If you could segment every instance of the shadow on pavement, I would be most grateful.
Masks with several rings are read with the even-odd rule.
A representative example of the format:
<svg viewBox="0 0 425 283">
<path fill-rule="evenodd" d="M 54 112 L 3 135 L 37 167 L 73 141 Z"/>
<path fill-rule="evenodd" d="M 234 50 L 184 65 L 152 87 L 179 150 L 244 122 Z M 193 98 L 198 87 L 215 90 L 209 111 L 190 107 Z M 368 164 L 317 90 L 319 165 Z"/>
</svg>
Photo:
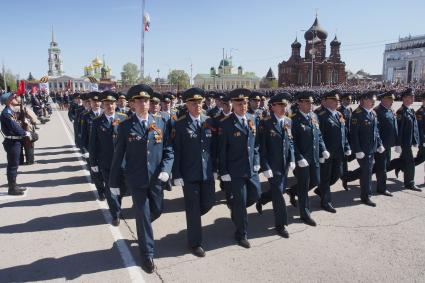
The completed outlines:
<svg viewBox="0 0 425 283">
<path fill-rule="evenodd" d="M 52 173 L 69 172 L 73 172 L 81 170 L 83 170 L 81 166 L 82 165 L 64 165 L 66 166 L 62 166 L 53 168 L 42 169 L 33 171 L 19 172 L 19 175 L 24 174 L 22 175 L 29 174 L 48 174 Z"/>
<path fill-rule="evenodd" d="M 60 163 L 71 162 L 75 162 L 81 160 L 77 157 L 62 157 L 64 158 L 52 159 L 45 159 L 37 160 L 37 163 L 44 164 Z"/>
<path fill-rule="evenodd" d="M 91 211 L 86 211 L 71 213 L 57 215 L 46 217 L 35 218 L 24 223 L 8 225 L 6 226 L 0 227 L 0 234 L 6 234 L 23 233 L 44 231 L 59 230 L 69 228 L 90 226 L 101 225 L 107 225 L 102 214 L 99 210 L 93 210 Z"/>
<path fill-rule="evenodd" d="M 64 146 L 50 147 L 37 147 L 36 150 L 43 150 L 58 149 L 74 148 L 76 147 L 73 145 L 62 145 Z"/>
<path fill-rule="evenodd" d="M 64 196 L 47 198 L 31 199 L 24 199 L 16 201 L 0 204 L 0 208 L 13 207 L 34 207 L 55 204 L 68 203 L 72 203 L 92 201 L 96 199 L 94 196 L 92 191 L 88 191 L 84 192 L 79 192 Z"/>
<path fill-rule="evenodd" d="M 48 152 L 37 152 L 33 155 L 38 156 L 48 156 L 52 155 L 52 156 L 60 154 L 72 154 L 78 152 L 74 150 L 62 150 L 64 151 Z"/>
<path fill-rule="evenodd" d="M 76 279 L 85 274 L 92 274 L 100 272 L 125 268 L 121 259 L 116 242 L 114 245 L 109 249 L 86 252 L 79 253 L 57 258 L 46 258 L 38 260 L 28 264 L 5 268 L 0 270 L 0 277 L 2 282 L 17 282 L 40 281 L 59 279 L 64 279 L 69 280 Z"/>
</svg>

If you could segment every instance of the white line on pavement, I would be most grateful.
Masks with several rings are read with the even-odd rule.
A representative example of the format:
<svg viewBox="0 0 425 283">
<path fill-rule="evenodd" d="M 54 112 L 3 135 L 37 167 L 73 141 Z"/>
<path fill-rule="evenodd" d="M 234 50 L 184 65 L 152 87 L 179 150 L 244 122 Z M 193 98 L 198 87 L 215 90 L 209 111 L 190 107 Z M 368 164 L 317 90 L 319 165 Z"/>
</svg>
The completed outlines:
<svg viewBox="0 0 425 283">
<path fill-rule="evenodd" d="M 108 226 L 110 231 L 117 246 L 124 264 L 125 268 L 128 270 L 130 278 L 132 282 L 145 282 L 140 267 L 137 266 L 136 262 L 131 253 L 128 247 L 125 242 L 125 239 L 120 231 L 118 227 L 114 227 L 109 224 Z M 97 198 L 96 188 L 91 182 L 89 177 L 90 175 L 86 168 L 85 164 L 78 153 L 78 152 L 73 153 L 79 158 L 78 162 L 84 170 L 87 181 L 91 188 L 91 190 Z M 97 200 L 99 206 L 105 219 L 106 223 L 111 223 L 112 217 L 110 216 L 108 208 L 106 202 L 101 202 Z M 70 142 L 73 144 L 74 140 L 61 114 L 57 110 L 53 112 L 59 117 L 64 127 L 65 131 Z"/>
</svg>

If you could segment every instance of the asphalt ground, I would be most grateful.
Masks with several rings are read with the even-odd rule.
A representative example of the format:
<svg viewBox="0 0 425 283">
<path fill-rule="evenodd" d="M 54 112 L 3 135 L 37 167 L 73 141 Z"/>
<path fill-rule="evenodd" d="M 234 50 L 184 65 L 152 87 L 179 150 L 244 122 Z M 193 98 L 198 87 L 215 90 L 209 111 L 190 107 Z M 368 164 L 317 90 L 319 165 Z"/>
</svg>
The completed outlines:
<svg viewBox="0 0 425 283">
<path fill-rule="evenodd" d="M 181 187 L 174 187 L 171 192 L 165 191 L 164 213 L 153 225 L 156 248 L 155 262 L 158 270 L 150 276 L 141 270 L 131 196 L 123 199 L 123 220 L 118 228 L 111 226 L 106 203 L 97 201 L 94 187 L 90 184 L 84 161 L 73 145 L 72 126 L 65 111 L 55 111 L 50 122 L 40 127 L 40 139 L 36 144 L 35 156 L 37 164 L 19 167 L 18 183 L 29 188 L 25 196 L 13 197 L 7 195 L 6 160 L 4 150 L 0 156 L 1 181 L 0 194 L 0 282 L 49 281 L 74 280 L 84 282 L 260 282 L 368 282 L 375 281 L 398 282 L 425 282 L 425 193 L 403 190 L 403 174 L 396 178 L 393 171 L 389 173 L 388 186 L 394 197 L 373 196 L 377 208 L 368 207 L 360 203 L 358 182 L 349 183 L 349 190 L 345 191 L 339 182 L 332 187 L 332 197 L 337 213 L 331 214 L 320 209 L 320 199 L 311 192 L 310 197 L 313 218 L 318 222 L 318 227 L 307 226 L 300 221 L 298 210 L 289 205 L 289 198 L 285 196 L 288 209 L 290 239 L 284 239 L 275 234 L 271 202 L 263 208 L 263 216 L 257 213 L 254 206 L 248 208 L 249 220 L 248 235 L 252 248 L 248 250 L 237 246 L 233 238 L 234 229 L 224 197 L 217 184 L 217 205 L 202 218 L 204 247 L 207 253 L 206 258 L 198 258 L 192 255 L 187 246 L 183 193 Z M 421 186 L 424 182 L 424 164 L 416 167 L 416 183 Z M 358 167 L 357 162 L 350 162 L 350 170 Z M 393 157 L 399 156 L 393 151 Z"/>
</svg>

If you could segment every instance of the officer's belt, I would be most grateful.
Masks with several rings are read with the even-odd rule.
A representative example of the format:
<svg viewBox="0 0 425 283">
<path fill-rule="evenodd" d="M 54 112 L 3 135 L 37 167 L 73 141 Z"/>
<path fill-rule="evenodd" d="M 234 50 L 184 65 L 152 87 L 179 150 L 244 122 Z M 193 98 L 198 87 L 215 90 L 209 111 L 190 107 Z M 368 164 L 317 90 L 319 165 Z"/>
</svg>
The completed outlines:
<svg viewBox="0 0 425 283">
<path fill-rule="evenodd" d="M 19 140 L 23 138 L 22 136 L 5 136 L 6 139 Z"/>
</svg>

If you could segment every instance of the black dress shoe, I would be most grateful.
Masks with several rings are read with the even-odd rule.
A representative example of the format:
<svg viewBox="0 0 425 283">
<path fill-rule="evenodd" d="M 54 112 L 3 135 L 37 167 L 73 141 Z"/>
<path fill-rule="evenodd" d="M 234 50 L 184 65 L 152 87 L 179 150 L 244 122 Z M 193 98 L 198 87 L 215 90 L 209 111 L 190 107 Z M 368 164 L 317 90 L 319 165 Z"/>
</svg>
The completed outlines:
<svg viewBox="0 0 425 283">
<path fill-rule="evenodd" d="M 320 192 L 319 188 L 316 188 L 314 191 L 315 194 L 319 196 L 321 196 L 321 192 Z"/>
<path fill-rule="evenodd" d="M 102 193 L 100 193 L 98 197 L 99 201 L 104 201 L 106 198 L 104 194 Z"/>
<path fill-rule="evenodd" d="M 24 192 L 28 189 L 25 187 L 21 187 L 17 185 L 16 185 L 15 189 L 22 192 Z"/>
<path fill-rule="evenodd" d="M 262 204 L 258 201 L 256 204 L 256 208 L 258 213 L 259 213 L 261 216 L 263 212 L 262 208 Z"/>
<path fill-rule="evenodd" d="M 366 198 L 368 199 L 362 200 L 362 204 L 363 202 L 364 204 L 372 207 L 376 207 L 376 203 L 373 202 L 373 200 L 372 202 L 370 198 Z"/>
<path fill-rule="evenodd" d="M 415 185 L 410 185 L 412 186 L 407 187 L 407 189 L 419 192 L 422 192 L 422 189 L 421 189 Z"/>
<path fill-rule="evenodd" d="M 335 213 L 337 212 L 335 208 L 331 205 L 333 204 L 327 203 L 329 204 L 321 205 L 321 206 L 324 210 L 331 213 Z"/>
<path fill-rule="evenodd" d="M 342 180 L 342 185 L 344 189 L 344 190 L 348 191 L 348 185 L 346 180 Z"/>
<path fill-rule="evenodd" d="M 297 207 L 297 201 L 295 197 L 295 194 L 291 191 L 288 190 L 288 194 L 290 198 L 290 202 L 292 206 Z"/>
<path fill-rule="evenodd" d="M 381 195 L 383 195 L 391 197 L 393 196 L 393 194 L 386 190 L 382 192 L 383 191 L 380 191 L 376 192 Z"/>
<path fill-rule="evenodd" d="M 243 239 L 239 239 L 237 240 L 238 244 L 239 245 L 247 249 L 249 249 L 251 247 L 249 241 L 245 238 L 241 238 Z"/>
<path fill-rule="evenodd" d="M 16 188 L 14 189 L 9 189 L 8 191 L 8 195 L 14 195 L 12 196 L 23 195 L 24 193 L 24 191 L 17 190 Z"/>
<path fill-rule="evenodd" d="M 152 258 L 146 258 L 142 263 L 142 269 L 146 272 L 150 274 L 154 272 L 155 268 L 155 266 L 154 262 Z"/>
<path fill-rule="evenodd" d="M 117 218 L 113 218 L 112 221 L 112 225 L 116 227 L 120 225 L 120 218 L 119 217 Z"/>
<path fill-rule="evenodd" d="M 310 217 L 308 216 L 306 217 L 301 217 L 301 220 L 306 224 L 312 226 L 317 226 L 316 222 Z"/>
<path fill-rule="evenodd" d="M 398 178 L 398 174 L 399 176 L 400 169 L 395 169 L 395 173 L 397 180 Z"/>
<path fill-rule="evenodd" d="M 278 234 L 284 238 L 289 238 L 289 234 L 285 226 L 278 226 L 280 227 L 276 227 L 276 230 Z"/>
<path fill-rule="evenodd" d="M 192 253 L 192 254 L 198 257 L 205 257 L 206 254 L 204 250 L 201 246 L 197 246 L 192 248 L 191 247 Z"/>
</svg>

